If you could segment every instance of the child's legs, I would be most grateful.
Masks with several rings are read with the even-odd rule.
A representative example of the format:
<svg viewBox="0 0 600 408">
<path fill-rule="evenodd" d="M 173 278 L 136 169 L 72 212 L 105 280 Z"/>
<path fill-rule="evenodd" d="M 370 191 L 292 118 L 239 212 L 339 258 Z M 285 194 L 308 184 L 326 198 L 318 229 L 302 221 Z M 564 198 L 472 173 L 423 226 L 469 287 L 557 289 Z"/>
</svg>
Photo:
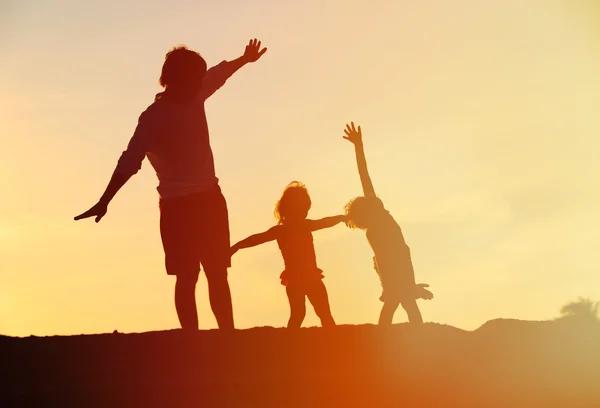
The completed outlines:
<svg viewBox="0 0 600 408">
<path fill-rule="evenodd" d="M 423 323 L 423 320 L 419 309 L 415 300 L 420 297 L 419 295 L 415 280 L 415 274 L 414 269 L 410 255 L 410 251 L 409 249 L 408 257 L 401 276 L 403 277 L 401 285 L 404 288 L 413 288 L 408 295 L 404 290 L 401 299 L 401 304 L 407 314 L 410 323 L 418 324 Z M 431 293 L 427 291 L 424 291 L 429 293 L 420 292 L 422 293 L 426 299 Z M 422 286 L 421 289 L 425 290 Z"/>
<path fill-rule="evenodd" d="M 392 299 L 391 300 L 386 297 L 384 300 L 384 304 L 380 313 L 379 321 L 379 325 L 387 326 L 392 324 L 394 315 L 397 309 L 400 304 L 400 300 Z"/>
<path fill-rule="evenodd" d="M 423 323 L 423 319 L 415 299 L 408 300 L 404 300 L 400 303 L 405 310 L 407 314 L 409 322 L 412 323 L 419 324 Z"/>
<path fill-rule="evenodd" d="M 392 325 L 394 315 L 400 303 L 405 310 L 407 314 L 409 322 L 414 324 L 418 324 L 423 323 L 422 317 L 420 311 L 418 307 L 415 299 L 407 300 L 401 300 L 393 299 L 389 300 L 386 298 L 380 314 L 379 323 L 381 325 Z"/>
<path fill-rule="evenodd" d="M 295 285 L 291 285 L 286 287 L 286 291 L 288 298 L 290 306 L 290 316 L 287 327 L 290 328 L 300 328 L 303 321 L 305 317 L 306 312 L 305 299 L 305 293 L 304 288 Z"/>
<path fill-rule="evenodd" d="M 336 326 L 335 322 L 332 316 L 326 288 L 322 281 L 319 280 L 318 282 L 308 287 L 306 293 L 317 315 L 320 319 L 323 327 Z"/>
</svg>

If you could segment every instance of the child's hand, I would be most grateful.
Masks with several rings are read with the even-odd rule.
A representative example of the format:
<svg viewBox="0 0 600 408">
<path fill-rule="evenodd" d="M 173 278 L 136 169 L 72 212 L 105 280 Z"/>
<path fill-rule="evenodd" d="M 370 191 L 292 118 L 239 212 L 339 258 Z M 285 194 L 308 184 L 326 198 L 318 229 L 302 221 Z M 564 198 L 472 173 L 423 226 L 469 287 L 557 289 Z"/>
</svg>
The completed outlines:
<svg viewBox="0 0 600 408">
<path fill-rule="evenodd" d="M 233 246 L 229 248 L 228 255 L 230 266 L 231 264 L 232 256 L 239 250 L 234 246 Z"/>
<path fill-rule="evenodd" d="M 422 284 L 422 283 L 416 285 L 416 299 L 420 299 L 429 300 L 433 299 L 433 293 L 426 289 L 424 289 L 430 286 L 427 284 Z"/>
<path fill-rule="evenodd" d="M 345 225 L 349 228 L 351 228 L 351 220 L 349 216 L 347 215 L 342 215 L 341 218 Z"/>
<path fill-rule="evenodd" d="M 352 122 L 351 121 L 351 125 L 346 124 L 346 129 L 344 129 L 344 134 L 345 132 L 346 136 L 343 136 L 343 138 L 358 146 L 358 145 L 362 145 L 362 134 L 360 125 L 356 130 L 354 123 Z"/>
<path fill-rule="evenodd" d="M 267 47 L 260 50 L 261 42 L 255 39 L 249 41 L 248 45 L 246 47 L 244 52 L 243 57 L 247 62 L 255 62 L 267 51 Z"/>
</svg>

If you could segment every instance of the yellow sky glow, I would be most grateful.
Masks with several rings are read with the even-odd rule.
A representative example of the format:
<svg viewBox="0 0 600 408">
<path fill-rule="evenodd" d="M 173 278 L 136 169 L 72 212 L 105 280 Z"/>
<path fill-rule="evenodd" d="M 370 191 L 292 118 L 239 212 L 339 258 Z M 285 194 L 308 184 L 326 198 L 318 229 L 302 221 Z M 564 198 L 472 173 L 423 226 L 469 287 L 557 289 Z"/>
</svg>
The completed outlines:
<svg viewBox="0 0 600 408">
<path fill-rule="evenodd" d="M 0 333 L 16 336 L 158 330 L 178 327 L 172 296 L 174 280 L 165 274 L 159 233 L 156 178 L 149 164 L 122 189 L 100 224 L 72 221 L 72 217 L 91 206 L 102 192 L 139 116 L 159 90 L 157 80 L 165 51 L 182 42 L 201 52 L 211 65 L 240 55 L 248 38 L 259 37 L 270 50 L 258 63 L 244 68 L 206 103 L 218 175 L 229 204 L 232 241 L 273 226 L 272 207 L 289 180 L 305 182 L 313 199 L 312 218 L 338 214 L 349 199 L 361 193 L 351 145 L 341 139 L 344 124 L 352 119 L 363 127 L 368 162 L 377 193 L 401 225 L 412 251 L 418 281 L 429 283 L 436 299 L 420 303 L 424 319 L 472 330 L 491 318 L 547 319 L 557 315 L 560 305 L 581 295 L 600 299 L 600 279 L 596 245 L 600 237 L 599 148 L 597 110 L 600 105 L 598 7 L 592 2 L 566 0 L 414 2 L 309 1 L 293 3 L 264 0 L 245 4 L 183 2 L 171 10 L 156 2 L 124 1 L 106 6 L 66 0 L 9 2 L 2 12 L 0 120 L 0 189 Z M 379 310 L 379 287 L 364 234 L 340 226 L 315 233 L 317 260 L 324 273 L 335 319 L 342 324 L 376 323 Z M 283 265 L 275 243 L 237 253 L 230 274 L 237 327 L 284 326 L 290 310 L 278 277 Z M 216 328 L 202 279 L 197 292 L 201 328 Z M 304 325 L 316 325 L 318 321 L 310 309 Z M 404 311 L 398 311 L 395 322 L 406 321 Z"/>
</svg>

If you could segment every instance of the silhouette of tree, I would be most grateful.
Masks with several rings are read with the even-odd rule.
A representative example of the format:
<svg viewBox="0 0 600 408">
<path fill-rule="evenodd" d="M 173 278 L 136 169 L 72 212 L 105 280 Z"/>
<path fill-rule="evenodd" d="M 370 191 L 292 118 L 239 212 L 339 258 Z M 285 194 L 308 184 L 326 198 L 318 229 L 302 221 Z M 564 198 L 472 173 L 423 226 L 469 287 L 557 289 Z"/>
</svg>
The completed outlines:
<svg viewBox="0 0 600 408">
<path fill-rule="evenodd" d="M 574 319 L 582 321 L 600 321 L 599 311 L 600 307 L 600 302 L 595 302 L 588 298 L 579 297 L 578 301 L 573 301 L 566 304 L 560 310 L 562 316 L 558 319 Z"/>
</svg>

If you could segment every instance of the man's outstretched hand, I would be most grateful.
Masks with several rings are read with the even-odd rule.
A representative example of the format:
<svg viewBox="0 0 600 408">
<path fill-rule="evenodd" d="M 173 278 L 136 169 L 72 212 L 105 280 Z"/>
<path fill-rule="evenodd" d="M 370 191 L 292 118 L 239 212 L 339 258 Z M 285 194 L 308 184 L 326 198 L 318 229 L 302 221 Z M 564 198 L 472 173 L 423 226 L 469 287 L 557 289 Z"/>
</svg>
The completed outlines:
<svg viewBox="0 0 600 408">
<path fill-rule="evenodd" d="M 343 138 L 358 146 L 358 145 L 362 145 L 362 136 L 361 127 L 355 128 L 355 126 L 353 122 L 352 121 L 350 125 L 346 124 L 346 129 L 344 129 L 344 134 L 345 132 L 346 136 L 343 136 Z"/>
<path fill-rule="evenodd" d="M 262 43 L 256 39 L 251 39 L 245 49 L 244 56 L 243 54 L 244 59 L 248 62 L 254 62 L 258 60 L 267 50 L 267 48 L 260 49 Z"/>
<path fill-rule="evenodd" d="M 99 202 L 92 207 L 87 211 L 73 218 L 76 221 L 82 219 L 93 217 L 95 216 L 95 222 L 97 223 L 103 218 L 107 211 L 107 205 L 103 204 Z"/>
</svg>

